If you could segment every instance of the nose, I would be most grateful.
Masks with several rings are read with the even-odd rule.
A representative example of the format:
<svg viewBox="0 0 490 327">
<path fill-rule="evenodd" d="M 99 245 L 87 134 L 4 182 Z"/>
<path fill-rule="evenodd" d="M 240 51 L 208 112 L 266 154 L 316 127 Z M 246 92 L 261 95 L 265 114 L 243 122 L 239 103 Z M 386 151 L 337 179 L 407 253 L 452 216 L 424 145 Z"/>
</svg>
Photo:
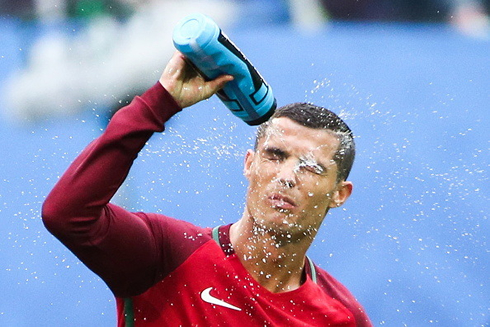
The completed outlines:
<svg viewBox="0 0 490 327">
<path fill-rule="evenodd" d="M 287 160 L 281 164 L 278 168 L 278 173 L 277 171 L 276 179 L 279 183 L 287 188 L 292 188 L 296 186 L 297 184 L 297 180 L 296 165 L 294 161 L 295 160 Z"/>
</svg>

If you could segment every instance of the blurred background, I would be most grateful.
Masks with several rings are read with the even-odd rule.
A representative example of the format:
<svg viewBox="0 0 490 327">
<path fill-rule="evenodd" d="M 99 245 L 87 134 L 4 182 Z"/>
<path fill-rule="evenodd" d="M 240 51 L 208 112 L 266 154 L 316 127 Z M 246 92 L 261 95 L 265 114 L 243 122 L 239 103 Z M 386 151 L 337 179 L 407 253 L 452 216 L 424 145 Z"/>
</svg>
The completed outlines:
<svg viewBox="0 0 490 327">
<path fill-rule="evenodd" d="M 188 13 L 199 12 L 209 14 L 248 57 L 272 87 L 279 105 L 306 100 L 338 112 L 355 131 L 358 151 L 351 178 L 355 186 L 354 194 L 344 207 L 330 212 L 309 255 L 350 289 L 362 303 L 376 326 L 490 326 L 489 162 L 490 134 L 490 40 L 489 1 L 472 0 L 173 0 L 0 0 L 0 132 L 2 139 L 0 167 L 0 326 L 115 326 L 115 304 L 108 287 L 44 229 L 40 217 L 41 204 L 53 185 L 78 153 L 103 130 L 113 113 L 154 83 L 173 51 L 171 36 L 173 26 Z M 243 153 L 252 146 L 255 129 L 231 115 L 215 96 L 173 118 L 162 135 L 155 135 L 140 155 L 128 179 L 113 201 L 133 210 L 159 212 L 205 226 L 234 222 L 241 216 L 246 185 L 242 173 Z"/>
</svg>

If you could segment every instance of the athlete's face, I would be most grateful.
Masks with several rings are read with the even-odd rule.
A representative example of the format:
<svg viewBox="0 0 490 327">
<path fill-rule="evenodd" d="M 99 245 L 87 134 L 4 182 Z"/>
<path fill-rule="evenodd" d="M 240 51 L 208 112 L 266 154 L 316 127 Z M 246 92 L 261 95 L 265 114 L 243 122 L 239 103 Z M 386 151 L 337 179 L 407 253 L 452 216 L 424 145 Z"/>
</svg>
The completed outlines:
<svg viewBox="0 0 490 327">
<path fill-rule="evenodd" d="M 343 181 L 337 182 L 337 164 L 332 160 L 340 142 L 333 133 L 325 130 L 308 128 L 301 125 L 288 118 L 282 117 L 272 120 L 264 136 L 259 140 L 256 152 L 248 151 L 245 161 L 245 175 L 249 182 L 246 208 L 249 218 L 253 219 L 256 225 L 266 230 L 296 238 L 306 234 L 315 234 L 329 208 L 339 206 L 346 201 L 352 190 L 352 183 Z"/>
</svg>

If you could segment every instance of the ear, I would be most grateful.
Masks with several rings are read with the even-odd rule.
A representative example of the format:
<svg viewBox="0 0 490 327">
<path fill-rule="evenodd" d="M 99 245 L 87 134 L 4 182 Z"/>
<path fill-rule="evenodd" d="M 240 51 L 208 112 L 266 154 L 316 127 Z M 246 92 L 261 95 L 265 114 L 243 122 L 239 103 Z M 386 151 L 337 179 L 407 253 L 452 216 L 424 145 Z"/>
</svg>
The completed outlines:
<svg viewBox="0 0 490 327">
<path fill-rule="evenodd" d="M 252 150 L 247 150 L 247 152 L 244 159 L 244 176 L 248 179 L 249 179 L 251 172 L 252 165 L 255 154 L 256 153 Z"/>
<path fill-rule="evenodd" d="M 330 208 L 334 208 L 342 206 L 345 203 L 352 193 L 353 189 L 353 183 L 348 181 L 343 181 L 338 184 L 337 189 L 334 193 L 329 206 Z"/>
</svg>

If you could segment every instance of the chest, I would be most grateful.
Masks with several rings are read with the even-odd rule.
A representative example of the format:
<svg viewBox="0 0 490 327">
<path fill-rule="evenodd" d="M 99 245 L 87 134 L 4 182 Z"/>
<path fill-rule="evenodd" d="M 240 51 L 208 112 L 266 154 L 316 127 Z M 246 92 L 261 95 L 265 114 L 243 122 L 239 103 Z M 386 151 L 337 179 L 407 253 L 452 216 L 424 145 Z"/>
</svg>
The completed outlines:
<svg viewBox="0 0 490 327">
<path fill-rule="evenodd" d="M 354 319 L 349 311 L 338 301 L 330 297 L 310 279 L 297 290 L 284 293 L 271 293 L 259 285 L 245 270 L 236 256 L 225 256 L 217 244 L 211 241 L 202 246 L 172 273 L 141 295 L 126 300 L 124 314 L 120 312 L 121 319 L 129 313 L 136 326 L 307 326 L 355 326 Z"/>
</svg>

